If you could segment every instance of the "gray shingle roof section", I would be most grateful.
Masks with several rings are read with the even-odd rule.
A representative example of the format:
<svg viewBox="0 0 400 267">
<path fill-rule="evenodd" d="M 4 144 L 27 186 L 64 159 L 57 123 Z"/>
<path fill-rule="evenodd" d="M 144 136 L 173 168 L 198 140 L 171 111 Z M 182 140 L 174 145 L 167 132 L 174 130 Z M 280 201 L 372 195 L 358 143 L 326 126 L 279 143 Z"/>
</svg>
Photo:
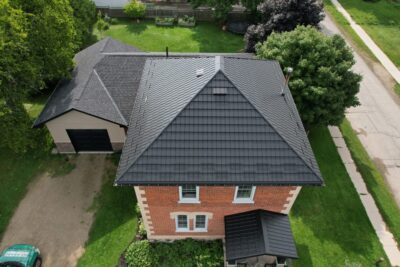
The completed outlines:
<svg viewBox="0 0 400 267">
<path fill-rule="evenodd" d="M 121 43 L 110 38 L 106 38 L 100 41 L 76 54 L 75 58 L 76 66 L 72 74 L 72 79 L 61 81 L 47 102 L 45 107 L 35 122 L 34 126 L 39 126 L 46 122 L 71 110 L 78 110 L 91 115 L 125 126 L 128 124 L 137 89 L 142 72 L 144 63 L 143 57 L 127 56 L 123 59 L 108 53 L 113 52 L 136 52 L 140 50 Z M 95 92 L 99 92 L 98 96 Z"/>
<path fill-rule="evenodd" d="M 225 235 L 226 257 L 228 261 L 246 258 L 263 255 L 269 255 L 278 256 L 286 258 L 298 258 L 297 252 L 288 216 L 284 214 L 275 213 L 264 210 L 256 210 L 247 212 L 225 216 Z"/>
<path fill-rule="evenodd" d="M 294 137 L 285 135 L 281 130 L 292 131 L 291 127 L 296 127 L 298 132 L 304 131 L 300 123 L 295 120 L 300 118 L 291 116 L 291 112 L 297 113 L 295 106 L 288 105 L 284 98 L 291 98 L 290 92 L 284 97 L 280 95 L 283 78 L 275 74 L 281 70 L 276 62 L 223 57 L 210 57 L 198 59 L 178 59 L 148 60 L 142 78 L 131 119 L 130 127 L 117 174 L 117 184 L 246 184 L 283 185 L 323 184 L 317 165 L 312 166 L 313 156 L 308 142 L 304 142 L 305 134 Z M 213 88 L 227 88 L 227 95 L 213 94 Z M 235 66 L 242 70 L 240 82 L 232 75 L 238 75 L 232 70 Z M 265 104 L 273 107 L 265 110 L 255 97 L 260 97 Z M 265 112 L 282 112 L 275 116 L 266 116 Z M 199 77 L 195 74 L 198 69 L 203 69 L 204 74 Z M 252 62 L 255 64 L 241 64 L 241 61 Z M 267 95 L 258 91 L 270 91 Z M 308 149 L 310 153 L 303 153 L 303 149 Z M 276 127 L 279 123 L 288 125 Z M 291 142 L 287 141 L 288 136 L 292 138 Z M 306 145 L 297 145 L 297 141 Z M 261 71 L 253 70 L 260 67 Z"/>
</svg>

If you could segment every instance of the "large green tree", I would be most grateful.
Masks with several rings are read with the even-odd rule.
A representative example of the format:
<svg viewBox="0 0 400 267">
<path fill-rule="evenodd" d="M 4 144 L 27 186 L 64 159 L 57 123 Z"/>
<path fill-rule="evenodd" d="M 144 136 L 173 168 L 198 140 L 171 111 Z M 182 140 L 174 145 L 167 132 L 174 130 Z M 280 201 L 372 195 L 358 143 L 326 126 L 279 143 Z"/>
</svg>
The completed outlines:
<svg viewBox="0 0 400 267">
<path fill-rule="evenodd" d="M 353 72 L 351 68 L 355 63 L 352 52 L 340 35 L 327 36 L 310 26 L 298 26 L 294 31 L 279 33 L 272 33 L 264 43 L 256 45 L 256 53 L 259 58 L 266 59 L 277 59 L 283 68 L 293 67 L 293 72 L 289 81 L 289 86 L 301 117 L 304 124 L 307 128 L 317 125 L 337 125 L 343 120 L 345 109 L 359 104 L 356 94 L 359 90 L 359 84 L 361 80 L 361 76 Z"/>
<path fill-rule="evenodd" d="M 31 121 L 24 107 L 22 102 L 26 95 L 36 87 L 41 87 L 41 82 L 37 78 L 39 71 L 36 65 L 34 57 L 29 49 L 29 45 L 28 32 L 29 24 L 27 16 L 21 10 L 11 7 L 8 0 L 0 0 L 0 123 L 1 127 L 0 134 L 0 147 L 5 147 L 11 149 L 16 152 L 22 152 L 31 147 L 35 146 L 36 136 L 39 133 L 34 133 L 31 128 Z"/>
<path fill-rule="evenodd" d="M 19 8 L 27 15 L 28 21 L 28 28 L 27 30 L 30 50 L 35 57 L 36 65 L 40 68 L 39 79 L 47 82 L 56 80 L 68 76 L 73 66 L 73 57 L 77 49 L 77 44 L 79 43 L 78 36 L 75 29 L 75 23 L 71 6 L 69 0 L 12 0 L 14 7 Z"/>
<path fill-rule="evenodd" d="M 75 23 L 75 27 L 77 32 L 77 38 L 79 42 L 79 47 L 85 47 L 91 43 L 92 31 L 93 27 L 97 20 L 96 7 L 92 0 L 70 0 L 70 3 L 73 10 L 73 14 Z"/>
</svg>

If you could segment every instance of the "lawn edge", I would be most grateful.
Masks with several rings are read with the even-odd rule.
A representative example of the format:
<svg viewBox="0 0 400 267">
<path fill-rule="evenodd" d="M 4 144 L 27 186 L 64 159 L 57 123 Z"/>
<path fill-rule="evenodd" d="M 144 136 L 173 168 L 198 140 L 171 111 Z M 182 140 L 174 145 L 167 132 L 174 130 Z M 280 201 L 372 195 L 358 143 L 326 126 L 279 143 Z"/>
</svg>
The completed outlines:
<svg viewBox="0 0 400 267">
<path fill-rule="evenodd" d="M 383 175 L 369 156 L 350 123 L 346 118 L 339 127 L 354 162 L 366 185 L 369 192 L 373 198 L 387 226 L 398 244 L 400 243 L 400 209 L 397 204 L 392 193 L 389 188 Z M 365 164 L 371 170 L 366 171 L 364 167 Z M 374 182 L 379 187 L 375 189 L 373 184 Z M 398 211 L 395 213 L 390 211 Z M 395 221 L 397 216 L 397 222 Z"/>
</svg>

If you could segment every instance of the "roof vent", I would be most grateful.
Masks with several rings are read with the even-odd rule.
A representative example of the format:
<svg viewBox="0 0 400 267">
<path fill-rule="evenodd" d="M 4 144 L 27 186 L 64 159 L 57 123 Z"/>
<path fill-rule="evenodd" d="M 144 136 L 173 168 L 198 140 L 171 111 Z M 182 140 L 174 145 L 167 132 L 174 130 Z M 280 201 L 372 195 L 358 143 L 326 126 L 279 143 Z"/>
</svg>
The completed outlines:
<svg viewBox="0 0 400 267">
<path fill-rule="evenodd" d="M 197 69 L 196 72 L 196 76 L 199 77 L 204 75 L 204 69 Z"/>
<path fill-rule="evenodd" d="M 226 95 L 228 90 L 226 89 L 228 88 L 213 88 L 213 94 L 216 95 Z"/>
</svg>

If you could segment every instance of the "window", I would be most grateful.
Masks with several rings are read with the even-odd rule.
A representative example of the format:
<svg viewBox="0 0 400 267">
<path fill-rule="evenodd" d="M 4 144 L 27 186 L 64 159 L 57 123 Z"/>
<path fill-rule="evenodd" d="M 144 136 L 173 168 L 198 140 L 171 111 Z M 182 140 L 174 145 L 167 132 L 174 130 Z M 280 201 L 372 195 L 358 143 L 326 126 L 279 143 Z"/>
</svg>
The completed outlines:
<svg viewBox="0 0 400 267">
<path fill-rule="evenodd" d="M 186 215 L 177 215 L 176 218 L 176 231 L 189 231 L 189 227 L 188 216 Z"/>
<path fill-rule="evenodd" d="M 200 203 L 199 198 L 199 187 L 195 185 L 184 185 L 179 187 L 179 202 L 182 203 Z"/>
<path fill-rule="evenodd" d="M 253 186 L 244 185 L 242 186 L 237 186 L 235 191 L 235 195 L 233 203 L 254 203 L 253 198 L 254 198 L 255 188 L 257 187 Z"/>
<path fill-rule="evenodd" d="M 207 229 L 208 219 L 206 215 L 197 215 L 195 216 L 194 227 L 194 231 L 207 231 Z"/>
</svg>

